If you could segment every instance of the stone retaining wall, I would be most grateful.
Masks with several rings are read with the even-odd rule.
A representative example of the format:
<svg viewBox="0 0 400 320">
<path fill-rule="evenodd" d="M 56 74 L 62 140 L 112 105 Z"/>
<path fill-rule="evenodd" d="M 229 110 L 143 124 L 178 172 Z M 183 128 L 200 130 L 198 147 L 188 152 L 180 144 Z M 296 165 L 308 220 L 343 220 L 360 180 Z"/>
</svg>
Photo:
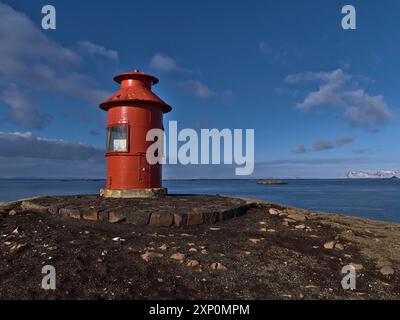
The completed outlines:
<svg viewBox="0 0 400 320">
<path fill-rule="evenodd" d="M 217 222 L 238 217 L 244 214 L 251 208 L 257 205 L 240 199 L 218 196 L 185 196 L 171 195 L 155 199 L 105 199 L 98 196 L 77 196 L 55 197 L 45 197 L 29 200 L 25 200 L 21 202 L 18 210 L 23 212 L 42 213 L 47 213 L 63 217 L 93 221 L 115 223 L 124 223 L 139 226 L 162 227 L 181 226 L 205 224 L 213 224 Z"/>
</svg>

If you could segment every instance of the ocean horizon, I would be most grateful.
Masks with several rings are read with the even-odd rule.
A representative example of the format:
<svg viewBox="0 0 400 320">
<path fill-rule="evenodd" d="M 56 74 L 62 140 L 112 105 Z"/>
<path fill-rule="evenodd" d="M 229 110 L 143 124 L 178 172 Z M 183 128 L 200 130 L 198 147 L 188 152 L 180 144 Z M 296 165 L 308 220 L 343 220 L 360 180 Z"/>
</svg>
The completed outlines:
<svg viewBox="0 0 400 320">
<path fill-rule="evenodd" d="M 195 194 L 226 195 L 250 198 L 307 209 L 307 210 L 318 211 L 356 216 L 370 219 L 396 222 L 400 223 L 400 199 L 399 195 L 400 179 L 281 179 L 289 183 L 284 185 L 257 185 L 257 179 L 194 179 L 163 179 L 163 184 L 171 194 Z M 11 179 L 1 178 L 0 183 L 0 202 L 12 201 L 42 195 L 61 195 L 98 194 L 100 189 L 104 187 L 105 179 L 79 178 L 15 178 Z"/>
</svg>

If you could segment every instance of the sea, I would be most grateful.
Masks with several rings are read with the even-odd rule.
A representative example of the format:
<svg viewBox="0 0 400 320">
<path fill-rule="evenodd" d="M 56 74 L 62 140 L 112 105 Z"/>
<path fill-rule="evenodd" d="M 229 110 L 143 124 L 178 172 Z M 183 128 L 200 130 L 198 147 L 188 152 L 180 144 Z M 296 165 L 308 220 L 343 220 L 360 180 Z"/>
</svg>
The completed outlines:
<svg viewBox="0 0 400 320">
<path fill-rule="evenodd" d="M 251 179 L 213 180 L 199 179 L 197 180 L 166 180 L 162 183 L 172 194 L 213 194 L 237 196 L 268 201 L 273 203 L 284 204 L 311 210 L 350 215 L 372 219 L 396 222 L 400 223 L 400 179 L 303 179 L 283 180 L 288 183 L 284 185 L 257 185 L 257 180 Z M 100 188 L 104 187 L 105 180 L 97 180 L 57 179 L 52 180 L 44 179 L 0 179 L 0 202 L 12 201 L 39 195 L 65 195 L 88 194 L 98 194 Z"/>
</svg>

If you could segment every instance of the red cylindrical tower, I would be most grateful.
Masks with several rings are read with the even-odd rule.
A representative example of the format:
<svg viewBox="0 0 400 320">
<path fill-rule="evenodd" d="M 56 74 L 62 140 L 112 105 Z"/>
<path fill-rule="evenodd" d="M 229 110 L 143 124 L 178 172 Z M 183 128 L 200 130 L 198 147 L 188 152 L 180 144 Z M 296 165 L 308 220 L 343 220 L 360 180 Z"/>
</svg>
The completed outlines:
<svg viewBox="0 0 400 320">
<path fill-rule="evenodd" d="M 106 197 L 146 197 L 166 193 L 162 186 L 161 163 L 150 165 L 146 159 L 146 151 L 153 142 L 146 140 L 146 135 L 149 130 L 154 128 L 163 129 L 163 113 L 170 112 L 172 108 L 151 91 L 151 86 L 158 83 L 158 79 L 148 74 L 135 70 L 133 72 L 121 74 L 114 77 L 114 81 L 121 84 L 121 88 L 112 96 L 100 104 L 100 108 L 108 112 L 106 155 L 107 161 L 107 177 L 106 188 L 101 190 L 101 194 Z"/>
</svg>

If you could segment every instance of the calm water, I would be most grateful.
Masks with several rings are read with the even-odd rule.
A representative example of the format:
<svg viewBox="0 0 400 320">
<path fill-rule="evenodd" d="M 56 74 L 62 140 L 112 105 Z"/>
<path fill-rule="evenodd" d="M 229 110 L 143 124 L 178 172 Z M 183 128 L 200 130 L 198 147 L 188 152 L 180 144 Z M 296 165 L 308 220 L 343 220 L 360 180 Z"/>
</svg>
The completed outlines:
<svg viewBox="0 0 400 320">
<path fill-rule="evenodd" d="M 216 194 L 241 196 L 250 198 L 267 200 L 272 202 L 291 205 L 308 209 L 352 215 L 381 220 L 400 222 L 400 180 L 351 180 L 341 179 L 331 180 L 288 180 L 288 185 L 257 185 L 255 180 L 187 180 L 165 181 L 164 185 L 168 188 L 170 193 Z M 101 180 L 5 180 L 0 180 L 0 201 L 9 201 L 39 195 L 95 194 L 106 182 Z"/>
</svg>

